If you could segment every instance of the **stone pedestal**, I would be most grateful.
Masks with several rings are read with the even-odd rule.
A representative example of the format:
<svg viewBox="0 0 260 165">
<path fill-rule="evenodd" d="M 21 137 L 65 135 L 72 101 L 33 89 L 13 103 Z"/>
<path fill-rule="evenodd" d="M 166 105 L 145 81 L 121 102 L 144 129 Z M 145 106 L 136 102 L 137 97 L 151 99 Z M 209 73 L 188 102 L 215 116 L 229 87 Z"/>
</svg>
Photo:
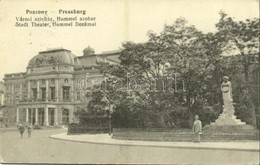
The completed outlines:
<svg viewBox="0 0 260 165">
<path fill-rule="evenodd" d="M 238 119 L 237 118 L 234 114 L 234 108 L 232 102 L 231 102 L 229 106 L 225 106 L 229 108 L 227 110 L 224 105 L 223 110 L 223 111 L 215 122 L 211 123 L 211 125 L 244 125 L 247 123 L 240 121 L 242 120 Z"/>
<path fill-rule="evenodd" d="M 241 121 L 240 119 L 236 119 L 238 118 L 234 115 L 230 117 L 227 117 L 222 114 L 221 114 L 215 122 L 211 123 L 211 125 L 245 125 L 246 123 Z"/>
<path fill-rule="evenodd" d="M 223 111 L 215 121 L 209 125 L 206 125 L 203 129 L 202 133 L 203 131 L 204 138 L 208 138 L 208 139 L 217 141 L 222 140 L 251 140 L 258 139 L 259 137 L 259 131 L 254 128 L 254 126 L 246 124 L 247 123 L 243 122 L 234 115 L 235 113 L 235 109 L 233 105 L 231 82 L 228 81 L 228 77 L 224 76 L 224 81 L 221 86 L 222 93 L 223 97 Z"/>
<path fill-rule="evenodd" d="M 219 141 L 240 140 L 253 140 L 259 138 L 259 133 L 254 127 L 243 122 L 234 115 L 234 109 L 232 104 L 231 109 L 227 110 L 224 109 L 222 114 L 212 123 L 210 125 L 206 125 L 202 130 L 203 134 L 205 140 Z"/>
</svg>

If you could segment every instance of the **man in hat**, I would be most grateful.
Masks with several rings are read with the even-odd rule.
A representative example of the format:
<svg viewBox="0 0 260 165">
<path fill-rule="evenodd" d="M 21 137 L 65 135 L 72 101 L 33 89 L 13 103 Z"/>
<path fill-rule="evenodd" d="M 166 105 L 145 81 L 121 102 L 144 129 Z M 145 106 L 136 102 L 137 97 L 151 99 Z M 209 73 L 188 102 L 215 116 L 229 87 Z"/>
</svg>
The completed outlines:
<svg viewBox="0 0 260 165">
<path fill-rule="evenodd" d="M 195 115 L 194 119 L 195 117 L 195 119 L 192 130 L 193 130 L 194 135 L 195 139 L 195 141 L 193 142 L 199 143 L 200 141 L 200 136 L 202 133 L 201 134 L 202 125 L 200 119 L 199 121 L 199 116 L 197 115 Z"/>
</svg>

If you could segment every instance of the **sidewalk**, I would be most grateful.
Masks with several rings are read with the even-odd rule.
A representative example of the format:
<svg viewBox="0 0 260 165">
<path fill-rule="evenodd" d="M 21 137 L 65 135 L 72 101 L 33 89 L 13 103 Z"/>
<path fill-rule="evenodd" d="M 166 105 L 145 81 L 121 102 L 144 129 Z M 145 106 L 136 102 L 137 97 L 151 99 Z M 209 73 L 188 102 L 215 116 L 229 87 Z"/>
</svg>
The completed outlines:
<svg viewBox="0 0 260 165">
<path fill-rule="evenodd" d="M 67 133 L 61 133 L 63 134 L 58 134 L 50 136 L 50 138 L 52 138 L 62 140 L 78 142 L 85 143 L 99 144 L 112 145 L 134 146 L 156 147 L 177 148 L 201 149 L 225 150 L 237 150 L 246 151 L 259 152 L 259 141 L 248 141 L 226 142 L 203 142 L 199 143 L 187 142 L 174 142 L 142 141 L 141 141 L 119 140 L 111 138 L 108 134 L 91 134 L 71 135 L 67 135 Z"/>
</svg>

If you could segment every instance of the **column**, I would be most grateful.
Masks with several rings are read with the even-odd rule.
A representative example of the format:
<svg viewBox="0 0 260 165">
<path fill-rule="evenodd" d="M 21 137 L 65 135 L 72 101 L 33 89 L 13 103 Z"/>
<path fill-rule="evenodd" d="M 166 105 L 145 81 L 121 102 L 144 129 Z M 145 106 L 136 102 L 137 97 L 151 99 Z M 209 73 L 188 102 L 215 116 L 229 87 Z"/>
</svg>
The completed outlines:
<svg viewBox="0 0 260 165">
<path fill-rule="evenodd" d="M 30 79 L 28 82 L 28 91 L 27 96 L 28 94 L 27 98 L 30 99 L 30 92 L 31 94 L 30 89 L 31 91 L 30 83 Z"/>
<path fill-rule="evenodd" d="M 71 81 L 70 85 L 71 83 L 70 90 L 70 99 L 72 103 L 74 100 L 74 83 L 73 79 L 69 80 Z"/>
<path fill-rule="evenodd" d="M 56 95 L 55 93 L 56 98 L 56 101 L 59 102 L 59 85 L 58 84 L 59 82 L 57 78 L 55 81 L 55 87 L 56 93 L 55 91 Z"/>
<path fill-rule="evenodd" d="M 37 99 L 41 98 L 39 97 L 40 95 L 40 83 L 38 79 L 37 82 Z"/>
<path fill-rule="evenodd" d="M 22 100 L 22 96 L 23 92 L 22 91 L 22 87 L 23 83 L 21 82 L 20 86 L 19 95 L 19 100 L 21 101 Z"/>
<path fill-rule="evenodd" d="M 30 122 L 29 121 L 29 110 L 30 109 L 26 108 L 26 123 Z"/>
<path fill-rule="evenodd" d="M 17 108 L 16 111 L 16 122 L 19 123 L 19 108 Z"/>
<path fill-rule="evenodd" d="M 35 124 L 39 125 L 37 124 L 39 124 L 38 119 L 38 108 L 36 108 L 35 111 Z"/>
<path fill-rule="evenodd" d="M 62 103 L 63 99 L 63 86 L 61 84 L 60 93 L 60 100 Z"/>
<path fill-rule="evenodd" d="M 58 111 L 57 106 L 54 110 L 54 124 L 55 126 L 58 125 Z"/>
<path fill-rule="evenodd" d="M 30 108 L 30 117 L 31 127 L 33 124 L 33 108 Z"/>
<path fill-rule="evenodd" d="M 46 81 L 46 102 L 48 102 L 49 98 L 49 91 L 48 78 Z"/>
<path fill-rule="evenodd" d="M 12 82 L 11 87 L 12 95 L 11 93 L 12 104 L 15 103 L 15 98 L 14 89 L 13 85 L 14 86 Z"/>
<path fill-rule="evenodd" d="M 44 112 L 44 118 L 45 122 L 44 120 L 45 126 L 49 126 L 49 122 L 48 118 L 49 118 L 48 112 L 48 108 L 46 105 Z"/>
</svg>

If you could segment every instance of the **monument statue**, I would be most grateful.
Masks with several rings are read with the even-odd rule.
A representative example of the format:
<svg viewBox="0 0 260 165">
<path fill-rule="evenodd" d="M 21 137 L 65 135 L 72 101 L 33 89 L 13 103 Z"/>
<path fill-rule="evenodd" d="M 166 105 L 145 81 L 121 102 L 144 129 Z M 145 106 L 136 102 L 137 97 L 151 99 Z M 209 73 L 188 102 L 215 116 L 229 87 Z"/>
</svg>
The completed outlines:
<svg viewBox="0 0 260 165">
<path fill-rule="evenodd" d="M 225 114 L 225 115 L 230 117 L 234 115 L 233 99 L 232 94 L 232 89 L 231 82 L 230 82 L 228 77 L 226 76 L 224 76 L 223 79 L 223 83 L 221 84 L 221 88 L 223 99 L 224 106 L 223 107 L 223 114 Z"/>
<path fill-rule="evenodd" d="M 224 103 L 223 107 L 223 111 L 215 122 L 211 123 L 211 125 L 242 125 L 246 124 L 245 122 L 241 122 L 241 120 L 240 119 L 236 119 L 236 116 L 234 115 L 235 111 L 233 104 L 232 89 L 232 87 L 231 82 L 230 82 L 228 77 L 226 76 L 224 76 L 223 79 L 223 81 L 221 85 L 221 89 L 223 98 L 223 103 Z"/>
</svg>

